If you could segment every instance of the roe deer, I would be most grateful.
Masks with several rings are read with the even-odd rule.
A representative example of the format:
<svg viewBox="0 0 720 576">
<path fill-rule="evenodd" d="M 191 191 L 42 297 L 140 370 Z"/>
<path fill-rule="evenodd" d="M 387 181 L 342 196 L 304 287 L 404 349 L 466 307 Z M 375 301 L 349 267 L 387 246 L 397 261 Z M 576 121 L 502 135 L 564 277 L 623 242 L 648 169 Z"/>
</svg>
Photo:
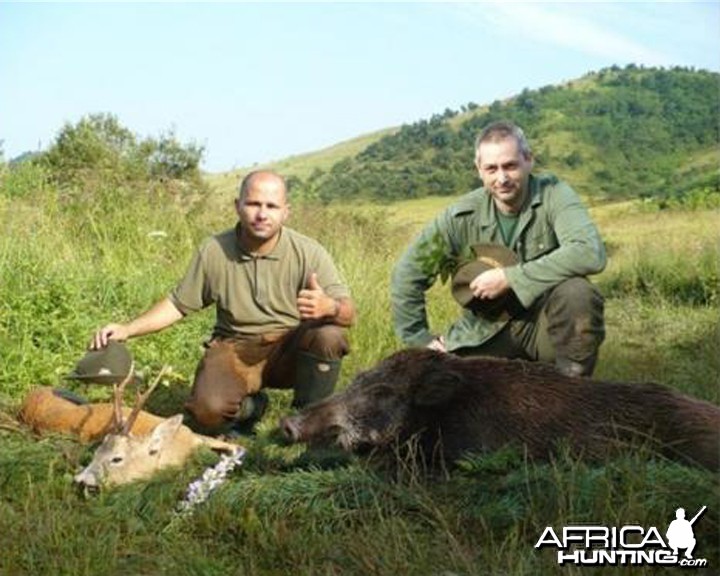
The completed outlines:
<svg viewBox="0 0 720 576">
<path fill-rule="evenodd" d="M 182 465 L 197 448 L 203 445 L 217 451 L 232 452 L 238 449 L 236 445 L 195 433 L 182 423 L 183 416 L 179 414 L 167 419 L 142 411 L 142 407 L 162 377 L 163 371 L 145 392 L 137 395 L 135 406 L 131 410 L 122 406 L 122 395 L 134 372 L 132 368 L 124 381 L 114 387 L 114 399 L 112 403 L 78 404 L 69 400 L 50 388 L 44 387 L 31 391 L 25 399 L 18 415 L 19 419 L 36 432 L 56 432 L 72 434 L 84 442 L 102 441 L 89 465 L 73 478 L 75 482 L 89 489 L 122 484 L 146 478 L 165 467 Z"/>
</svg>

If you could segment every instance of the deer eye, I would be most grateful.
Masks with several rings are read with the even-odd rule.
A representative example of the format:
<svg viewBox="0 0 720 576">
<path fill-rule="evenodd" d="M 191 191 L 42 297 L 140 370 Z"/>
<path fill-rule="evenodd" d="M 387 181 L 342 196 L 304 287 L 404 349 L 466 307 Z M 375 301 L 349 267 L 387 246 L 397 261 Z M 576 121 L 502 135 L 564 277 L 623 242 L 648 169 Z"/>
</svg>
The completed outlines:
<svg viewBox="0 0 720 576">
<path fill-rule="evenodd" d="M 123 457 L 119 456 L 115 456 L 111 459 L 111 463 L 114 464 L 118 464 L 122 462 L 123 461 Z"/>
</svg>

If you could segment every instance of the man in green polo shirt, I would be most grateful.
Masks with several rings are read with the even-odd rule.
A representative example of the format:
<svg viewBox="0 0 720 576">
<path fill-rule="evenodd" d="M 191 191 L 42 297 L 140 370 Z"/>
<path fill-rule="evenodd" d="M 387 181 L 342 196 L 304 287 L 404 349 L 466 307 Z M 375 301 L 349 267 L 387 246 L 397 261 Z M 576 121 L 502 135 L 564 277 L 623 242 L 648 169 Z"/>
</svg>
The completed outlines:
<svg viewBox="0 0 720 576">
<path fill-rule="evenodd" d="M 246 430 L 263 414 L 268 398 L 260 389 L 267 387 L 294 389 L 294 406 L 300 407 L 329 395 L 333 390 L 338 377 L 341 359 L 349 350 L 345 329 L 354 322 L 355 313 L 350 294 L 329 254 L 318 242 L 284 226 L 289 213 L 286 183 L 282 177 L 270 171 L 256 171 L 247 175 L 241 184 L 236 204 L 239 221 L 235 227 L 205 240 L 197 250 L 184 277 L 170 293 L 146 312 L 127 323 L 111 323 L 98 330 L 93 337 L 91 348 L 103 348 L 109 340 L 124 340 L 165 329 L 190 313 L 215 305 L 216 323 L 205 353 L 198 366 L 187 408 L 197 426 L 206 432 L 223 432 L 239 423 Z"/>
<path fill-rule="evenodd" d="M 425 346 L 462 355 L 487 355 L 553 362 L 561 372 L 572 375 L 591 376 L 604 337 L 603 298 L 586 277 L 603 270 L 606 263 L 605 249 L 597 229 L 576 193 L 553 175 L 532 175 L 533 156 L 523 131 L 511 122 L 497 122 L 485 128 L 476 140 L 475 161 L 483 186 L 462 197 L 434 219 L 405 252 L 393 270 L 391 285 L 392 310 L 396 332 L 405 345 Z M 461 316 L 444 335 L 432 334 L 427 320 L 425 293 L 440 275 L 468 259 L 495 263 L 468 280 L 466 287 L 469 298 Z M 512 256 L 503 262 L 482 254 L 489 247 L 496 252 L 500 246 Z M 490 306 L 499 301 L 502 313 Z"/>
</svg>

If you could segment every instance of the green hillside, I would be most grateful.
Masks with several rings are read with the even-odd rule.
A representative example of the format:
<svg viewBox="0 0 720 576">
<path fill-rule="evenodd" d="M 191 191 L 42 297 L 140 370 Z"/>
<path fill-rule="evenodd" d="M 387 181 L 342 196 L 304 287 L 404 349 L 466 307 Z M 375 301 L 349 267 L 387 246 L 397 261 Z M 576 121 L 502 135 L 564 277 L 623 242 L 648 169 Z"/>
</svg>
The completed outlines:
<svg viewBox="0 0 720 576">
<path fill-rule="evenodd" d="M 582 194 L 599 200 L 644 197 L 670 197 L 700 188 L 719 189 L 718 158 L 719 143 L 718 132 L 720 74 L 685 68 L 641 68 L 631 65 L 623 69 L 615 67 L 592 73 L 568 84 L 523 90 L 519 95 L 504 102 L 497 101 L 481 107 L 471 103 L 459 112 L 450 110 L 388 132 L 364 137 L 334 156 L 330 166 L 327 155 L 296 157 L 295 162 L 280 162 L 272 165 L 292 177 L 296 194 L 325 202 L 364 199 L 386 201 L 461 193 L 479 185 L 473 166 L 473 143 L 478 132 L 489 122 L 507 118 L 523 126 L 533 146 L 538 169 L 552 171 L 571 182 Z"/>
<path fill-rule="evenodd" d="M 292 156 L 276 161 L 252 166 L 224 173 L 210 174 L 205 174 L 205 178 L 215 191 L 220 193 L 224 197 L 236 194 L 238 184 L 242 177 L 250 171 L 262 168 L 270 168 L 286 176 L 290 181 L 300 185 L 314 177 L 314 173 L 322 173 L 327 171 L 343 159 L 353 157 L 360 153 L 370 145 L 384 137 L 395 133 L 398 128 L 389 128 L 360 136 L 319 150 Z"/>
</svg>

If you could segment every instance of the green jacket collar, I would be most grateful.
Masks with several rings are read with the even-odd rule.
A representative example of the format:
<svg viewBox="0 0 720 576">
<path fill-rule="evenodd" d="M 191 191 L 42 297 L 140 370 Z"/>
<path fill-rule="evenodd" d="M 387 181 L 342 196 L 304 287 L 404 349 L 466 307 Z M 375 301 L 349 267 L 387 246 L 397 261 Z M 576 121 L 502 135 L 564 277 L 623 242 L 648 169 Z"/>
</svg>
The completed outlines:
<svg viewBox="0 0 720 576">
<path fill-rule="evenodd" d="M 497 226 L 494 203 L 492 196 L 486 188 L 482 187 L 469 193 L 450 208 L 453 216 L 476 214 L 480 227 L 486 230 L 486 235 L 495 240 L 500 241 L 496 238 Z M 557 179 L 554 175 L 548 174 L 535 175 L 531 174 L 528 181 L 529 193 L 529 198 L 520 213 L 518 225 L 515 235 L 516 239 L 521 237 L 523 231 L 530 223 L 536 210 L 543 203 L 545 187 L 557 183 Z"/>
</svg>

